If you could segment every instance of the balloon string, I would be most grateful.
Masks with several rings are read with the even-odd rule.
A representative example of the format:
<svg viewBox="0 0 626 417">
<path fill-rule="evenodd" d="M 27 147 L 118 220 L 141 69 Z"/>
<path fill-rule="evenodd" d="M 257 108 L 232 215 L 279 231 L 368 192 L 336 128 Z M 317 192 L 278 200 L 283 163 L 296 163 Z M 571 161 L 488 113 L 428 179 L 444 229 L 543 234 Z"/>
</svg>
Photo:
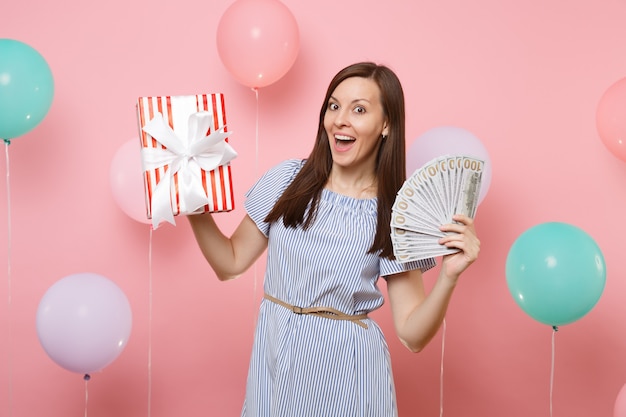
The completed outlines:
<svg viewBox="0 0 626 417">
<path fill-rule="evenodd" d="M 88 403 L 88 381 L 90 380 L 90 376 L 89 374 L 85 374 L 84 376 L 85 386 L 85 406 L 84 417 L 87 417 Z"/>
<path fill-rule="evenodd" d="M 446 321 L 444 317 L 442 325 L 442 338 L 441 353 L 440 376 L 440 417 L 443 416 L 443 386 L 444 364 L 445 341 L 446 327 Z"/>
<path fill-rule="evenodd" d="M 152 250 L 153 232 L 154 228 L 150 226 L 149 240 L 148 255 L 149 283 L 148 306 L 148 378 L 148 386 L 147 411 L 148 417 L 151 417 L 151 405 L 152 383 L 152 328 L 153 294 L 153 287 L 152 280 L 153 282 L 152 265 Z"/>
<path fill-rule="evenodd" d="M 258 174 L 259 147 L 259 95 L 258 88 L 252 88 L 255 93 L 256 101 L 256 113 L 255 134 L 255 174 Z"/>
<path fill-rule="evenodd" d="M 4 140 L 5 144 L 6 176 L 7 204 L 7 289 L 8 293 L 7 297 L 8 321 L 9 344 L 8 355 L 8 397 L 9 395 L 8 404 L 9 416 L 12 416 L 13 406 L 13 375 L 12 352 L 12 291 L 11 268 L 11 248 L 12 244 L 11 231 L 11 205 L 9 157 L 9 150 L 10 140 Z"/>
<path fill-rule="evenodd" d="M 257 87 L 251 89 L 255 92 L 256 106 L 255 134 L 255 163 L 254 176 L 256 180 L 258 173 L 259 149 L 259 92 Z M 258 262 L 254 262 L 254 272 L 253 295 L 253 306 L 256 306 L 257 293 L 258 273 Z M 253 314 L 253 329 L 256 324 L 256 319 Z"/>
<path fill-rule="evenodd" d="M 553 413 L 553 394 L 554 378 L 555 356 L 555 335 L 558 330 L 558 326 L 553 326 L 552 339 L 551 365 L 550 384 L 550 417 L 552 417 Z"/>
</svg>

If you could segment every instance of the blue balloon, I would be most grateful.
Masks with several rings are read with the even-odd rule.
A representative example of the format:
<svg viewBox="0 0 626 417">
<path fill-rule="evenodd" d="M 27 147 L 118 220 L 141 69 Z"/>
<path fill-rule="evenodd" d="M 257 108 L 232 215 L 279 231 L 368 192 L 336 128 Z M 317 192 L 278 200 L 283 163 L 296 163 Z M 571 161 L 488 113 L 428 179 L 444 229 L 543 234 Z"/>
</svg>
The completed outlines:
<svg viewBox="0 0 626 417">
<path fill-rule="evenodd" d="M 515 301 L 531 318 L 554 327 L 571 323 L 585 316 L 596 304 L 603 293 L 606 281 L 606 267 L 604 257 L 596 242 L 585 232 L 579 228 L 566 223 L 548 222 L 531 227 L 519 236 L 511 247 L 506 260 L 506 279 L 509 290 Z"/>
<path fill-rule="evenodd" d="M 50 68 L 41 54 L 28 45 L 19 41 L 10 39 L 0 39 L 0 138 L 6 141 L 21 136 L 34 128 L 41 122 L 48 112 L 54 95 L 54 82 Z"/>
</svg>

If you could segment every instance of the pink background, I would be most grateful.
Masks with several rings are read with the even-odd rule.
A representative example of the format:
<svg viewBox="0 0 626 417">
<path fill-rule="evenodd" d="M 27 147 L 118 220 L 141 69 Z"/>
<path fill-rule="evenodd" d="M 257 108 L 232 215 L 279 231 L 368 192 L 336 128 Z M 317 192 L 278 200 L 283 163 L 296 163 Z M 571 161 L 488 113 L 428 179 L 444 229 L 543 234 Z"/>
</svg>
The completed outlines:
<svg viewBox="0 0 626 417">
<path fill-rule="evenodd" d="M 39 127 L 8 145 L 10 191 L 2 184 L 0 219 L 0 235 L 12 237 L 0 240 L 0 270 L 8 272 L 0 289 L 0 415 L 64 417 L 82 415 L 86 407 L 90 417 L 237 416 L 241 406 L 257 305 L 262 289 L 263 260 L 236 282 L 219 283 L 201 256 L 185 220 L 153 230 L 123 213 L 113 200 L 109 177 L 110 162 L 120 146 L 138 136 L 134 105 L 138 96 L 224 92 L 231 142 L 240 155 L 232 164 L 237 207 L 234 212 L 215 216 L 228 233 L 242 217 L 243 194 L 265 169 L 286 158 L 306 156 L 311 148 L 319 109 L 327 83 L 339 68 L 359 60 L 373 60 L 390 65 L 402 79 L 407 100 L 407 144 L 432 127 L 451 124 L 472 131 L 488 149 L 494 167 L 491 187 L 477 214 L 477 225 L 483 248 L 479 261 L 463 277 L 446 318 L 447 329 L 417 356 L 405 350 L 394 336 L 387 306 L 375 314 L 388 337 L 393 357 L 401 416 L 433 416 L 439 414 L 441 347 L 445 342 L 443 405 L 446 416 L 549 416 L 551 404 L 556 417 L 609 417 L 626 376 L 624 222 L 626 163 L 610 153 L 598 137 L 594 119 L 598 101 L 609 86 L 626 75 L 626 2 L 621 0 L 431 1 L 318 0 L 311 2 L 284 0 L 298 21 L 301 38 L 297 60 L 285 77 L 256 94 L 233 79 L 219 60 L 215 40 L 217 23 L 231 0 L 159 2 L 142 0 L 109 2 L 24 0 L 3 3 L 0 37 L 21 40 L 41 52 L 53 70 L 56 90 L 51 110 Z M 515 304 L 506 287 L 504 268 L 509 246 L 527 228 L 546 221 L 565 221 L 584 229 L 602 248 L 608 271 L 605 291 L 594 310 L 577 322 L 562 327 L 555 335 L 554 385 L 550 388 L 552 328 L 532 320 Z M 35 316 L 40 298 L 53 283 L 69 274 L 95 272 L 115 281 L 130 299 L 134 324 L 129 344 L 116 361 L 85 383 L 81 376 L 59 367 L 47 356 L 36 337 Z M 437 272 L 429 272 L 425 280 L 431 284 Z"/>
</svg>

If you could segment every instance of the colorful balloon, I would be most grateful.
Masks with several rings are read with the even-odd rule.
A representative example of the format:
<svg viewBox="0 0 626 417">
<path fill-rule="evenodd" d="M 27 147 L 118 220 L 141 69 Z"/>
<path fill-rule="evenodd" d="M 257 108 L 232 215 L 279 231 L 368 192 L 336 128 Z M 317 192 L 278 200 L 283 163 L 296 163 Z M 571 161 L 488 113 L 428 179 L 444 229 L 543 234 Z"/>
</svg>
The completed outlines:
<svg viewBox="0 0 626 417">
<path fill-rule="evenodd" d="M 120 209 L 133 220 L 146 224 L 150 224 L 147 214 L 140 146 L 138 139 L 132 139 L 123 144 L 116 152 L 111 162 L 109 176 L 111 189 L 114 200 Z"/>
<path fill-rule="evenodd" d="M 224 65 L 234 78 L 242 84 L 252 88 L 258 88 L 267 86 L 277 81 L 287 73 L 294 63 L 298 53 L 299 45 L 299 32 L 297 23 L 293 15 L 285 5 L 278 0 L 236 0 L 225 12 L 219 22 L 217 30 L 217 46 L 219 55 Z"/>
<path fill-rule="evenodd" d="M 447 155 L 462 155 L 476 157 L 482 159 L 485 163 L 485 169 L 482 176 L 480 193 L 479 194 L 478 205 L 482 202 L 487 195 L 491 182 L 492 170 L 492 166 L 488 151 L 479 139 L 472 133 L 462 128 L 451 126 L 443 126 L 430 129 L 420 136 L 408 147 L 406 160 L 407 166 L 407 175 L 411 175 L 416 170 L 428 162 L 437 157 Z"/>
<path fill-rule="evenodd" d="M 542 323 L 554 326 L 569 324 L 582 318 L 596 305 L 604 290 L 606 278 L 606 267 L 603 254 L 597 244 L 587 233 L 575 226 L 559 222 L 548 222 L 531 227 L 519 236 L 511 247 L 506 260 L 506 277 L 508 288 L 516 303 L 532 318 Z"/>
<path fill-rule="evenodd" d="M 54 86 L 53 77 L 49 66 L 41 54 L 28 45 L 19 41 L 10 39 L 0 39 L 0 138 L 7 141 L 23 135 L 38 125 L 47 114 L 51 105 L 54 93 Z"/>
<path fill-rule="evenodd" d="M 72 372 L 87 374 L 101 370 L 115 360 L 121 353 L 127 344 L 131 332 L 132 322 L 132 313 L 128 299 L 119 287 L 109 279 L 95 273 L 80 273 L 68 276 L 58 281 L 49 288 L 42 298 L 38 307 L 36 318 L 37 333 L 42 346 L 50 358 L 61 367 Z"/>
<path fill-rule="evenodd" d="M 626 110 L 626 78 L 622 78 L 609 87 L 600 99 L 596 112 L 596 125 L 600 138 L 604 144 L 611 153 L 622 161 L 626 161 L 626 120 L 624 117 Z"/>
</svg>

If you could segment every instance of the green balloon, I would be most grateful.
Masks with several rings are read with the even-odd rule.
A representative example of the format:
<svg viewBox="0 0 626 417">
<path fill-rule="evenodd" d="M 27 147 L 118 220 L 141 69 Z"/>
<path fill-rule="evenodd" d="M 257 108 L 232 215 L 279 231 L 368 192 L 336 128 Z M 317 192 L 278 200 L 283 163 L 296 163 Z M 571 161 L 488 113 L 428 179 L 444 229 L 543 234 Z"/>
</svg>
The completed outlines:
<svg viewBox="0 0 626 417">
<path fill-rule="evenodd" d="M 54 93 L 54 82 L 50 68 L 41 54 L 25 43 L 10 39 L 0 39 L 0 139 L 9 140 L 20 136 L 28 132 L 38 125 L 46 115 L 51 105 Z"/>
<path fill-rule="evenodd" d="M 594 240 L 580 228 L 565 223 L 549 222 L 534 226 L 520 235 L 511 247 L 506 260 L 506 279 L 509 290 L 515 301 L 531 318 L 554 327 L 571 323 L 583 317 L 596 305 L 604 290 L 606 279 L 606 266 L 602 252 Z"/>
</svg>

